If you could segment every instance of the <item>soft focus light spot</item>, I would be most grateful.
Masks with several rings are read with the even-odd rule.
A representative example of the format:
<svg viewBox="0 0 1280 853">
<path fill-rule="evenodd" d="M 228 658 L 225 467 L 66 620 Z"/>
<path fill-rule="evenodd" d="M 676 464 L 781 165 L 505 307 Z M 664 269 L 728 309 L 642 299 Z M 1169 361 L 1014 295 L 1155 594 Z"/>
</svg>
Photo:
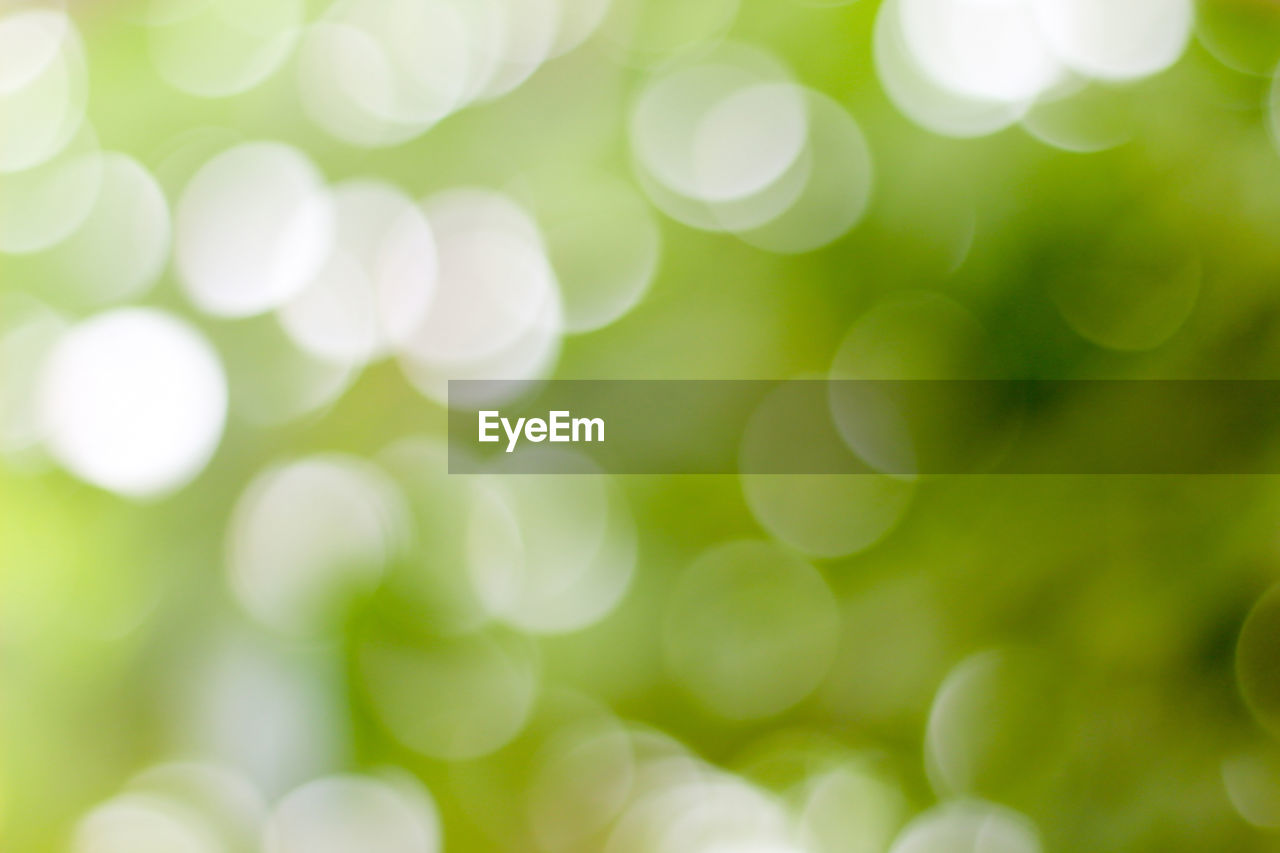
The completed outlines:
<svg viewBox="0 0 1280 853">
<path fill-rule="evenodd" d="M 827 558 L 844 556 L 866 550 L 888 534 L 905 513 L 913 491 L 912 482 L 881 475 L 838 476 L 824 475 L 742 475 L 744 495 L 757 521 L 775 538 L 809 555 Z"/>
<path fill-rule="evenodd" d="M 1243 625 L 1236 647 L 1236 678 L 1243 700 L 1258 722 L 1274 734 L 1280 734 L 1280 680 L 1274 676 L 1280 666 L 1280 648 L 1274 640 L 1280 630 L 1280 585 L 1268 591 L 1253 607 Z"/>
<path fill-rule="evenodd" d="M 968 96 L 947 89 L 940 85 L 920 67 L 903 30 L 902 0 L 885 0 L 877 14 L 873 38 L 875 68 L 881 83 L 893 104 L 911 120 L 928 130 L 942 135 L 956 137 L 976 137 L 992 134 L 1015 123 L 1027 109 L 1026 101 L 1012 101 Z"/>
<path fill-rule="evenodd" d="M 72 853 L 222 853 L 222 847 L 207 825 L 192 811 L 163 799 L 136 794 L 126 794 L 107 802 L 88 814 L 77 826 L 71 845 Z"/>
<path fill-rule="evenodd" d="M 69 18 L 63 12 L 46 9 L 35 8 L 15 12 L 0 19 L 0 83 L 0 94 L 9 94 L 21 88 L 36 78 L 54 62 L 65 40 L 75 31 Z"/>
<path fill-rule="evenodd" d="M 816 842 L 816 849 L 825 853 L 880 853 L 887 849 L 898 829 L 906 810 L 905 798 L 899 790 L 869 768 L 852 765 L 829 770 L 807 782 L 799 819 L 803 836 Z"/>
<path fill-rule="evenodd" d="M 101 156 L 101 184 L 94 204 L 78 229 L 58 245 L 54 253 L 54 264 L 60 279 L 57 285 L 60 292 L 81 304 L 104 304 L 135 298 L 149 290 L 161 274 L 168 258 L 171 229 L 168 204 L 154 177 L 133 158 L 123 154 L 107 153 Z"/>
<path fill-rule="evenodd" d="M 381 147 L 401 144 L 423 132 L 424 126 L 388 118 L 395 112 L 395 80 L 385 51 L 373 37 L 353 26 L 320 20 L 306 29 L 299 52 L 298 70 L 301 101 L 308 118 L 324 131 L 343 142 L 364 147 Z"/>
<path fill-rule="evenodd" d="M 746 502 L 758 522 L 775 538 L 815 558 L 844 556 L 868 549 L 885 537 L 899 522 L 910 502 L 915 486 L 908 480 L 870 474 L 849 476 L 821 474 L 742 473 L 740 480 Z M 801 378 L 795 384 L 783 385 L 768 395 L 751 415 L 742 438 L 739 453 L 741 471 L 773 471 L 769 464 L 777 457 L 777 448 L 795 440 L 793 431 L 797 418 L 821 418 L 825 413 L 827 391 L 820 381 Z M 833 424 L 828 429 L 830 445 L 853 462 L 848 451 L 843 449 L 841 437 Z M 810 445 L 820 440 L 815 437 L 807 441 Z"/>
<path fill-rule="evenodd" d="M 182 191 L 202 166 L 216 155 L 245 141 L 243 133 L 229 127 L 212 124 L 207 124 L 184 129 L 166 137 L 154 152 L 152 158 L 156 164 L 153 171 L 167 198 L 180 198 Z"/>
<path fill-rule="evenodd" d="M 1280 829 L 1280 769 L 1274 757 L 1265 753 L 1238 755 L 1223 761 L 1221 769 L 1222 781 L 1229 800 L 1239 815 L 1253 826 L 1265 829 Z"/>
<path fill-rule="evenodd" d="M 130 791 L 163 798 L 189 808 L 201 816 L 231 850 L 246 850 L 256 845 L 267 810 L 265 800 L 256 786 L 247 776 L 231 767 L 209 762 L 183 761 L 157 765 L 149 768 L 130 780 L 128 787 Z"/>
<path fill-rule="evenodd" d="M 496 5 L 500 16 L 501 47 L 493 73 L 485 83 L 480 94 L 482 98 L 495 98 L 512 91 L 531 76 L 552 53 L 559 33 L 559 0 L 500 0 Z"/>
<path fill-rule="evenodd" d="M 469 575 L 478 598 L 494 618 L 523 631 L 554 634 L 580 630 L 604 618 L 620 601 L 629 586 L 636 558 L 636 532 L 631 512 L 619 488 L 584 457 L 545 451 L 536 458 L 552 460 L 556 470 L 579 471 L 572 475 L 498 476 L 487 478 L 475 489 L 467 531 Z M 523 470 L 498 471 L 509 475 Z M 541 463 L 531 460 L 534 471 Z"/>
<path fill-rule="evenodd" d="M 1039 853 L 1042 849 L 1036 829 L 1027 818 L 1009 808 L 974 800 L 963 800 L 938 806 L 913 820 L 898 837 L 890 849 L 890 853 Z"/>
<path fill-rule="evenodd" d="M 634 757 L 630 736 L 615 724 L 593 723 L 576 727 L 559 734 L 541 751 L 528 785 L 527 806 L 532 831 L 542 849 L 555 850 L 566 849 L 591 837 L 606 827 L 620 812 L 630 792 L 634 777 Z"/>
<path fill-rule="evenodd" d="M 475 360 L 426 360 L 418 358 L 410 347 L 402 351 L 399 363 L 404 374 L 415 388 L 427 397 L 443 405 L 467 408 L 502 404 L 528 392 L 530 382 L 551 375 L 560 351 L 562 319 L 558 302 L 549 300 L 536 317 L 533 324 L 520 337 L 496 352 Z M 489 380 L 491 384 L 467 389 L 469 393 L 449 395 L 448 380 Z"/>
<path fill-rule="evenodd" d="M 406 539 L 407 512 L 397 488 L 378 469 L 360 460 L 335 454 L 308 458 L 266 470 L 249 485 L 237 503 L 228 532 L 227 567 L 230 583 L 241 605 L 260 622 L 286 634 L 313 634 L 336 626 L 349 596 L 372 588 Z"/>
<path fill-rule="evenodd" d="M 708 58 L 664 72 L 644 89 L 632 112 L 629 129 L 633 152 L 640 166 L 668 189 L 689 198 L 708 201 L 748 194 L 775 181 L 799 155 L 807 134 L 807 117 L 792 88 L 785 85 L 791 76 L 778 60 L 758 50 L 730 44 Z M 762 99 L 787 108 L 776 127 L 767 113 L 756 113 L 752 103 Z M 730 151 L 735 155 L 726 163 L 715 163 Z M 739 136 L 744 121 L 751 126 L 747 135 Z M 728 170 L 716 176 L 715 169 Z"/>
<path fill-rule="evenodd" d="M 554 191 L 537 208 L 538 219 L 544 227 L 549 256 L 557 276 L 563 301 L 565 331 L 577 334 L 601 329 L 624 316 L 645 296 L 656 274 L 661 254 L 661 235 L 648 206 L 624 183 L 611 178 L 599 178 L 584 182 L 568 181 L 568 188 Z"/>
<path fill-rule="evenodd" d="M 434 292 L 436 277 L 436 254 L 434 238 L 423 214 L 411 200 L 389 185 L 371 181 L 353 181 L 334 187 L 337 227 L 333 253 L 314 279 L 278 311 L 283 328 L 301 348 L 319 357 L 341 363 L 360 364 L 383 353 L 412 333 L 428 309 Z"/>
<path fill-rule="evenodd" d="M 439 820 L 433 803 L 426 791 L 402 778 L 398 786 L 370 777 L 346 775 L 326 777 L 309 783 L 288 794 L 274 809 L 264 833 L 264 853 L 435 853 L 440 847 Z"/>
<path fill-rule="evenodd" d="M 1219 2 L 1215 3 L 1197 3 L 1195 10 L 1195 34 L 1198 42 L 1217 60 L 1227 67 L 1239 72 L 1259 76 L 1269 76 L 1280 61 L 1280 9 L 1275 4 L 1262 2 Z"/>
<path fill-rule="evenodd" d="M 402 0 L 351 0 L 331 6 L 320 21 L 308 28 L 302 45 L 299 67 L 299 84 L 304 107 L 313 121 L 332 135 L 352 144 L 370 147 L 393 145 L 418 136 L 446 115 L 464 106 L 476 71 L 472 24 L 476 18 L 457 0 L 432 0 L 413 2 Z"/>
<path fill-rule="evenodd" d="M 525 210 L 500 193 L 476 189 L 458 189 L 435 195 L 423 204 L 437 245 L 438 275 L 435 296 L 422 322 L 407 336 L 399 352 L 401 367 L 412 383 L 431 398 L 444 402 L 447 379 L 528 379 L 544 374 L 556 355 L 563 323 L 558 285 L 537 226 Z"/>
<path fill-rule="evenodd" d="M 763 222 L 746 223 L 735 229 L 738 237 L 753 246 L 777 253 L 792 254 L 813 251 L 835 241 L 855 227 L 868 211 L 874 184 L 874 172 L 871 151 L 859 126 L 843 106 L 815 90 L 806 90 L 809 129 L 807 154 L 811 161 L 804 175 L 804 179 L 786 208 Z M 725 215 L 718 211 L 717 216 L 723 223 Z"/>
<path fill-rule="evenodd" d="M 1092 84 L 1058 97 L 1046 98 L 1034 105 L 1022 119 L 1022 127 L 1035 138 L 1044 143 L 1063 150 L 1079 153 L 1090 153 L 1109 149 L 1127 142 L 1132 134 L 1130 109 L 1123 89 L 1099 84 Z"/>
<path fill-rule="evenodd" d="M 497 750 L 517 736 L 529 719 L 539 684 L 534 648 L 515 638 L 475 635 L 468 637 L 436 640 L 422 647 L 369 644 L 362 649 L 359 658 L 360 670 L 378 720 L 403 745 L 426 756 L 456 761 L 477 758 Z"/>
<path fill-rule="evenodd" d="M 534 325 L 543 307 L 558 300 L 555 277 L 546 259 L 536 226 L 529 217 L 502 197 L 481 191 L 461 190 L 428 199 L 425 209 L 438 241 L 440 270 L 439 287 L 431 309 L 410 343 L 412 355 L 430 361 L 461 362 L 476 361 L 504 349 Z"/>
<path fill-rule="evenodd" d="M 901 0 L 899 7 L 903 35 L 912 57 L 921 69 L 937 84 L 961 96 L 1015 103 L 1035 98 L 1053 84 L 1063 71 L 1036 27 L 1031 0 Z"/>
<path fill-rule="evenodd" d="M 865 214 L 872 186 L 872 165 L 866 141 L 847 111 L 828 97 L 790 83 L 790 73 L 777 59 L 757 49 L 731 43 L 720 46 L 707 57 L 666 70 L 645 88 L 631 113 L 629 131 L 637 180 L 654 205 L 679 222 L 703 230 L 732 232 L 756 247 L 782 253 L 799 253 L 819 248 L 849 231 Z"/>
<path fill-rule="evenodd" d="M 195 305 L 209 314 L 231 317 L 251 316 L 275 308 L 299 292 L 318 271 L 331 250 L 335 220 L 330 196 L 314 166 L 299 151 L 279 143 L 259 142 L 240 145 L 211 159 L 186 187 L 178 207 L 176 227 L 176 261 L 184 290 Z"/>
<path fill-rule="evenodd" d="M 806 143 L 808 127 L 804 90 L 792 84 L 774 83 L 747 87 L 732 94 L 715 104 L 699 121 L 692 142 L 692 161 L 697 191 L 694 195 L 709 201 L 722 201 L 747 196 L 764 188 L 781 176 L 800 155 Z"/>
<path fill-rule="evenodd" d="M 1014 790 L 1029 777 L 1043 771 L 1057 734 L 1055 711 L 1060 710 L 1046 663 L 1028 652 L 990 651 L 975 654 L 958 664 L 939 687 L 930 710 L 925 743 L 927 769 L 935 789 L 940 795 L 973 794 L 993 795 Z"/>
<path fill-rule="evenodd" d="M 45 163 L 71 141 L 82 124 L 88 96 L 88 76 L 83 47 L 74 24 L 62 12 L 49 9 L 30 8 L 0 17 L 0 126 L 22 131 L 0 134 L 0 173 L 19 171 Z"/>
<path fill-rule="evenodd" d="M 25 171 L 0 174 L 0 196 L 6 200 L 0 207 L 0 253 L 28 254 L 48 249 L 63 241 L 77 229 L 89 215 L 101 187 L 103 167 L 92 133 L 86 132 L 57 158 Z"/>
<path fill-rule="evenodd" d="M 693 778 L 675 776 L 668 783 L 637 799 L 617 823 L 605 847 L 606 853 L 803 853 L 807 848 L 797 839 L 790 815 L 782 805 L 764 792 L 735 777 L 708 768 Z"/>
<path fill-rule="evenodd" d="M 1191 35 L 1194 13 L 1192 0 L 1031 0 L 1042 32 L 1061 61 L 1082 74 L 1107 80 L 1130 80 L 1157 73 L 1172 65 L 1181 55 Z"/>
<path fill-rule="evenodd" d="M 148 43 L 152 60 L 160 76 L 172 87 L 188 94 L 204 97 L 226 97 L 244 92 L 259 84 L 281 67 L 290 55 L 296 42 L 304 11 L 303 0 L 152 0 L 148 15 Z"/>
<path fill-rule="evenodd" d="M 765 542 L 743 541 L 717 546 L 700 555 L 678 580 L 668 605 L 663 633 L 664 655 L 675 676 L 703 703 L 722 716 L 734 719 L 758 719 L 778 713 L 802 700 L 822 679 L 830 664 L 838 632 L 838 618 L 832 594 L 821 575 L 808 564 L 779 547 Z"/>
<path fill-rule="evenodd" d="M 552 56 L 560 56 L 578 47 L 598 30 L 610 9 L 613 0 L 559 0 L 559 26 L 552 52 Z"/>
<path fill-rule="evenodd" d="M 53 456 L 73 474 L 97 486 L 129 496 L 157 495 L 182 487 L 205 467 L 221 439 L 227 407 L 226 379 L 217 355 L 198 332 L 170 315 L 150 309 L 123 309 L 96 316 L 72 328 L 56 346 L 43 371 L 40 409 L 47 445 Z"/>
<path fill-rule="evenodd" d="M 943 380 L 993 380 L 1002 375 L 990 336 L 975 314 L 948 296 L 923 291 L 888 296 L 855 321 L 832 359 L 830 393 L 831 413 L 842 438 L 853 451 L 876 470 L 900 475 L 939 469 L 983 470 L 997 462 L 1016 432 L 1018 422 L 1002 406 L 994 385 L 949 384 Z M 992 411 L 1000 411 L 1008 427 L 993 428 Z M 883 387 L 867 381 L 842 382 L 837 380 L 884 380 L 891 383 Z M 935 380 L 917 386 L 906 380 Z"/>
<path fill-rule="evenodd" d="M 306 780 L 343 764 L 349 751 L 347 722 L 342 713 L 340 676 L 323 656 L 328 653 L 299 648 L 288 650 L 255 634 L 219 633 L 209 645 L 177 660 L 176 686 L 166 694 L 165 719 L 175 751 L 224 766 L 243 777 L 267 798 L 274 798 Z"/>
</svg>

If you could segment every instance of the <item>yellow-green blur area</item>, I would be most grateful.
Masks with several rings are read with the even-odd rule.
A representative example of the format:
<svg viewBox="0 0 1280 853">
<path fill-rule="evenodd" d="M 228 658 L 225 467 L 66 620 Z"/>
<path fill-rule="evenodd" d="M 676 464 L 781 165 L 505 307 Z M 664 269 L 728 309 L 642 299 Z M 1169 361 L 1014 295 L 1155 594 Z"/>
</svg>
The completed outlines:
<svg viewBox="0 0 1280 853">
<path fill-rule="evenodd" d="M 445 464 L 445 379 L 1280 378 L 1280 101 L 1271 94 L 1280 50 L 1280 4 L 1263 0 L 243 0 L 0 0 L 0 850 L 4 853 L 590 853 L 1247 853 L 1280 849 L 1280 592 L 1280 483 L 1273 477 L 449 476 Z M 1125 427 L 1064 407 L 1071 442 Z"/>
</svg>

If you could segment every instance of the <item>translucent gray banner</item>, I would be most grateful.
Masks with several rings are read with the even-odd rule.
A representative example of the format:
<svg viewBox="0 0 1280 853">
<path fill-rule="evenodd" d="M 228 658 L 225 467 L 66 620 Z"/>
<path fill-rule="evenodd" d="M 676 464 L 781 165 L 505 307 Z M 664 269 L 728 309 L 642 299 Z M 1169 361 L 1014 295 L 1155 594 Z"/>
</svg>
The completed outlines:
<svg viewBox="0 0 1280 853">
<path fill-rule="evenodd" d="M 1208 474 L 1280 474 L 1280 380 L 801 380 L 779 381 L 685 380 L 591 380 L 540 382 L 451 381 L 449 427 L 450 472 L 463 473 L 770 474 L 1013 475 Z"/>
</svg>

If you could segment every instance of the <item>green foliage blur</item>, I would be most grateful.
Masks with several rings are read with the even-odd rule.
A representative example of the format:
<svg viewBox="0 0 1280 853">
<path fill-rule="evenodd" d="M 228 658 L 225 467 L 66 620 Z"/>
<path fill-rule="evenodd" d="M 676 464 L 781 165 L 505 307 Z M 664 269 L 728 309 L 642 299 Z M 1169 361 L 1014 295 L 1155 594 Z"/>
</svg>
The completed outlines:
<svg viewBox="0 0 1280 853">
<path fill-rule="evenodd" d="M 333 405 L 288 423 L 266 427 L 231 419 L 211 464 L 190 484 L 163 499 L 131 501 L 82 482 L 36 453 L 0 459 L 0 852 L 109 853 L 121 848 L 76 847 L 81 818 L 155 764 L 197 758 L 182 729 L 208 647 L 225 632 L 252 637 L 282 669 L 320 682 L 312 710 L 320 731 L 338 731 L 336 755 L 314 754 L 315 776 L 403 768 L 431 792 L 447 851 L 606 850 L 613 824 L 603 819 L 573 845 L 548 844 L 530 810 L 540 760 L 561 731 L 584 719 L 667 736 L 686 754 L 742 778 L 801 815 L 813 778 L 849 767 L 891 792 L 858 819 L 866 834 L 800 850 L 886 850 L 912 818 L 953 799 L 980 798 L 1025 815 L 1046 851 L 1272 851 L 1280 845 L 1280 625 L 1263 596 L 1280 578 L 1280 483 L 1273 477 L 924 477 L 907 488 L 831 496 L 830 485 L 797 479 L 786 496 L 740 477 L 635 476 L 613 480 L 634 520 L 637 559 L 626 595 L 598 621 L 561 634 L 496 623 L 459 629 L 451 622 L 469 521 L 464 490 L 434 468 L 430 486 L 388 447 L 442 440 L 447 415 L 386 361 L 368 365 Z M 915 125 L 884 93 L 873 58 L 874 1 L 743 0 L 724 36 L 770 50 L 802 83 L 845 106 L 866 136 L 875 170 L 867 216 L 848 234 L 811 253 L 774 255 L 727 234 L 696 230 L 655 212 L 663 247 L 654 283 L 634 309 L 606 328 L 566 337 L 551 376 L 568 379 L 777 379 L 827 374 L 843 352 L 911 378 L 1280 378 L 1280 157 L 1272 137 L 1272 70 L 1280 52 L 1280 6 L 1258 0 L 1203 0 L 1194 37 L 1174 66 L 1141 82 L 1100 84 L 1126 134 L 1122 143 L 1089 154 L 1060 150 L 1016 126 L 976 138 L 948 138 Z M 246 93 L 209 100 L 173 90 L 152 67 L 140 0 L 70 3 L 90 60 L 90 118 L 101 146 L 128 153 L 157 174 L 172 206 L 200 162 L 171 157 L 184 133 L 208 132 L 207 154 L 244 140 L 276 139 L 308 154 L 329 182 L 378 177 L 417 199 L 458 185 L 503 189 L 538 211 L 573 201 L 599 175 L 636 185 L 626 126 L 636 97 L 672 54 L 627 53 L 603 30 L 501 98 L 456 112 L 405 145 L 364 150 L 318 131 L 299 107 L 292 62 Z M 244 489 L 270 466 L 332 452 L 374 461 L 408 494 L 413 530 L 378 582 L 343 600 L 336 632 L 321 638 L 278 637 L 245 612 L 227 578 L 228 532 Z M 492 749 L 451 756 L 449 741 L 424 748 L 383 712 L 387 703 L 474 701 L 475 728 L 520 699 L 467 674 L 484 663 L 473 637 L 532 662 L 528 717 Z M 229 362 L 269 320 L 203 317 L 183 297 L 172 264 L 140 303 L 175 312 L 202 331 Z M 66 300 L 29 257 L 0 254 L 0 297 L 33 296 L 74 321 L 93 312 Z M 764 593 L 732 575 L 690 574 L 743 539 L 769 551 L 749 558 L 782 573 Z M 1084 414 L 1067 426 L 1078 437 L 1124 428 Z M 848 546 L 803 547 L 805 519 Z M 1215 47 L 1232 38 L 1236 68 L 1205 46 L 1211 24 Z M 268 807 L 305 777 L 262 792 Z M 742 671 L 704 656 L 744 654 Z M 0 364 L 5 382 L 36 366 Z"/>
</svg>

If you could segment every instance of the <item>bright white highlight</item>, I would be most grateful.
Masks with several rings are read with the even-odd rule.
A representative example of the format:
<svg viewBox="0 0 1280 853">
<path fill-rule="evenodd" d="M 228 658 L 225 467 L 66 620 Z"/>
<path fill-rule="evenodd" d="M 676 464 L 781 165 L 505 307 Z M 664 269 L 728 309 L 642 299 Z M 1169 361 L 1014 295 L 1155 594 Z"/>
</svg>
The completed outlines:
<svg viewBox="0 0 1280 853">
<path fill-rule="evenodd" d="M 975 137 L 994 133 L 1015 123 L 1028 108 L 1025 102 L 995 100 L 964 95 L 941 86 L 927 74 L 913 54 L 903 27 L 902 0 L 886 0 L 877 12 L 873 41 L 876 71 L 887 94 L 896 107 L 914 122 L 933 132 L 952 137 Z"/>
<path fill-rule="evenodd" d="M 301 292 L 278 310 L 282 326 L 299 347 L 316 356 L 339 363 L 359 364 L 382 354 L 411 335 L 425 315 L 433 297 L 437 273 L 436 248 L 431 229 L 418 206 L 392 186 L 375 181 L 352 181 L 335 187 L 333 194 L 337 218 L 337 231 L 333 251 L 321 270 Z"/>
<path fill-rule="evenodd" d="M 1041 30 L 1060 59 L 1074 70 L 1086 75 L 1107 80 L 1131 80 L 1157 73 L 1172 65 L 1182 54 L 1190 38 L 1194 19 L 1192 0 L 1032 0 Z"/>
<path fill-rule="evenodd" d="M 51 354 L 43 373 L 40 411 L 47 444 L 52 455 L 70 472 L 94 485 L 132 497 L 157 495 L 177 489 L 197 475 L 209 461 L 221 438 L 227 407 L 226 380 L 217 355 L 196 330 L 165 313 L 148 309 L 122 309 L 89 319 L 70 330 Z"/>
<path fill-rule="evenodd" d="M 407 377 L 425 394 L 442 402 L 446 399 L 446 379 L 530 379 L 545 373 L 556 355 L 563 323 L 559 289 L 537 226 L 522 208 L 497 192 L 462 188 L 431 197 L 424 205 L 436 242 L 439 268 L 435 296 L 425 316 L 400 348 L 400 363 Z"/>
<path fill-rule="evenodd" d="M 899 7 L 906 44 L 919 65 L 937 84 L 960 95 L 1006 102 L 1018 102 L 1037 97 L 1058 79 L 1064 70 L 1048 48 L 1036 25 L 1031 0 L 901 0 Z"/>
<path fill-rule="evenodd" d="M 1177 61 L 1189 41 L 1194 18 L 1192 0 L 887 0 L 878 11 L 874 39 L 876 70 L 885 89 L 898 108 L 919 125 L 943 135 L 963 137 L 991 134 L 1014 123 L 1042 98 L 1057 98 L 1063 86 L 1079 85 L 1079 76 L 1107 81 L 1133 81 L 1163 71 Z M 1093 140 L 1083 143 L 1068 141 L 1065 148 L 1094 151 L 1108 143 Z M 1042 134 L 1054 145 L 1056 135 L 1051 128 Z M 1114 131 L 1102 129 L 1103 139 L 1114 138 Z"/>
<path fill-rule="evenodd" d="M 189 182 L 178 205 L 176 229 L 176 260 L 181 281 L 189 298 L 198 308 L 213 315 L 231 317 L 251 316 L 275 308 L 298 293 L 318 272 L 331 250 L 335 221 L 332 202 L 319 173 L 305 156 L 284 144 L 257 142 L 238 146 L 211 159 Z"/>
</svg>

